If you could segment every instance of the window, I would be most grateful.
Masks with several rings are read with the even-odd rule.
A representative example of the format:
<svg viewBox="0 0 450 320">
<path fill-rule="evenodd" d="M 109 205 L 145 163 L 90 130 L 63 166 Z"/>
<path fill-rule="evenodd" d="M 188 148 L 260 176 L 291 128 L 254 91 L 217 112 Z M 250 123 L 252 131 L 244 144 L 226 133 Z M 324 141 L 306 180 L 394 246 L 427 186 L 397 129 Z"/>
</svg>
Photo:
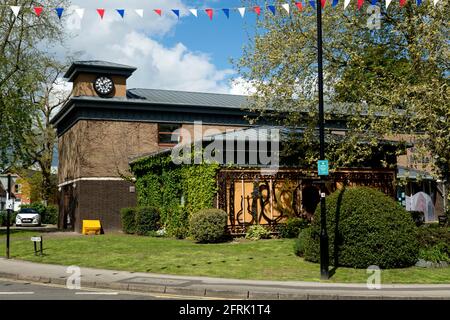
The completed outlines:
<svg viewBox="0 0 450 320">
<path fill-rule="evenodd" d="M 14 193 L 20 194 L 21 193 L 22 185 L 20 184 L 16 184 L 14 188 Z"/>
<path fill-rule="evenodd" d="M 180 136 L 179 132 L 175 134 L 173 132 L 182 127 L 181 126 L 180 124 L 159 124 L 158 127 L 158 143 L 161 145 L 174 145 L 178 143 L 179 141 Z"/>
</svg>

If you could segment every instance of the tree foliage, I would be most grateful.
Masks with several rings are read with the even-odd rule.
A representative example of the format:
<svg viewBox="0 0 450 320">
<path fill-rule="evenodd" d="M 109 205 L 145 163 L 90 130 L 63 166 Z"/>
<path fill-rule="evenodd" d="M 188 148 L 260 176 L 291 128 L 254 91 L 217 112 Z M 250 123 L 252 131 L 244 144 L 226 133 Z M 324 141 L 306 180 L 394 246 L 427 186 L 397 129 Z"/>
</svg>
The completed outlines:
<svg viewBox="0 0 450 320">
<path fill-rule="evenodd" d="M 351 6 L 345 10 L 341 5 L 331 8 L 327 5 L 323 13 L 323 36 L 326 122 L 332 119 L 345 119 L 347 132 L 344 137 L 330 143 L 327 149 L 327 158 L 333 160 L 333 165 L 340 166 L 361 162 L 370 155 L 372 148 L 380 146 L 380 139 L 399 133 L 426 133 L 418 136 L 417 145 L 432 153 L 438 173 L 449 181 L 450 151 L 449 54 L 449 1 L 442 1 L 435 6 L 428 1 L 419 6 L 411 0 L 402 8 L 392 4 L 387 11 L 383 3 L 372 6 L 366 2 L 360 11 Z M 256 91 L 253 107 L 261 117 L 275 116 L 282 125 L 305 128 L 301 139 L 290 144 L 291 149 L 283 150 L 288 154 L 294 148 L 302 146 L 307 150 L 298 160 L 300 164 L 314 164 L 318 157 L 316 133 L 318 105 L 317 88 L 317 39 L 316 12 L 309 6 L 301 12 L 293 9 L 289 16 L 281 10 L 275 15 L 267 12 L 259 18 L 241 59 L 236 64 L 242 77 L 253 85 Z M 379 10 L 381 19 L 378 30 L 367 27 L 375 16 L 366 10 Z M 243 1 L 247 6 L 256 5 L 256 1 Z M 278 1 L 278 7 L 287 1 Z M 293 0 L 290 7 L 295 8 Z"/>
<path fill-rule="evenodd" d="M 4 170 L 14 165 L 20 165 L 28 161 L 24 148 L 26 136 L 33 124 L 32 117 L 37 108 L 31 96 L 40 90 L 40 83 L 44 82 L 43 65 L 48 60 L 50 48 L 63 40 L 64 34 L 62 30 L 63 26 L 56 16 L 43 14 L 38 18 L 32 11 L 34 6 L 41 6 L 42 2 L 29 0 L 17 0 L 13 1 L 1 1 L 0 12 L 0 114 L 1 118 L 0 127 L 0 170 Z M 67 5 L 66 0 L 50 0 L 45 3 L 48 8 L 53 8 Z M 8 5 L 22 6 L 16 18 Z"/>
</svg>

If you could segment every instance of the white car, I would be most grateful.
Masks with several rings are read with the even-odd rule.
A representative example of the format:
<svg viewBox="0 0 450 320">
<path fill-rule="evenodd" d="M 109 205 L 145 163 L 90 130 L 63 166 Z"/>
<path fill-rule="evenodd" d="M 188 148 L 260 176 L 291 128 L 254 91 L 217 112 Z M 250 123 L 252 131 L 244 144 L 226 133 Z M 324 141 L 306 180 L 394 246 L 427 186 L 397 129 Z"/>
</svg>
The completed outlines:
<svg viewBox="0 0 450 320">
<path fill-rule="evenodd" d="M 20 209 L 19 213 L 16 216 L 16 220 L 15 222 L 16 226 L 40 226 L 41 224 L 41 217 L 39 213 L 35 210 L 30 208 L 22 208 L 24 209 Z"/>
</svg>

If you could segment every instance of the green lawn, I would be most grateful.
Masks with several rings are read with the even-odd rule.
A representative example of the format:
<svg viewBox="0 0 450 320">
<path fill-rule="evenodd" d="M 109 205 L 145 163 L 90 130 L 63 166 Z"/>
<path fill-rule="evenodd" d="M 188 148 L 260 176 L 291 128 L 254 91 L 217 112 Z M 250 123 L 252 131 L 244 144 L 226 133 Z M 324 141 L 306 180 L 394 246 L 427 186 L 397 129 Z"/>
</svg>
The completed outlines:
<svg viewBox="0 0 450 320">
<path fill-rule="evenodd" d="M 197 244 L 192 241 L 163 238 L 141 237 L 129 235 L 115 234 L 96 236 L 84 236 L 44 234 L 44 257 L 34 256 L 33 245 L 29 238 L 30 232 L 16 233 L 11 243 L 11 258 L 47 263 L 143 272 L 248 279 L 314 281 L 319 281 L 319 265 L 307 262 L 293 254 L 293 239 L 278 239 L 253 241 L 243 240 L 219 244 Z M 405 269 L 382 270 L 382 283 L 450 283 L 450 268 L 440 269 L 426 269 L 413 267 Z M 365 283 L 367 278 L 366 270 L 347 268 L 338 268 L 329 282 L 341 282 Z M 5 252 L 4 233 L 0 233 L 0 255 L 4 256 Z"/>
</svg>

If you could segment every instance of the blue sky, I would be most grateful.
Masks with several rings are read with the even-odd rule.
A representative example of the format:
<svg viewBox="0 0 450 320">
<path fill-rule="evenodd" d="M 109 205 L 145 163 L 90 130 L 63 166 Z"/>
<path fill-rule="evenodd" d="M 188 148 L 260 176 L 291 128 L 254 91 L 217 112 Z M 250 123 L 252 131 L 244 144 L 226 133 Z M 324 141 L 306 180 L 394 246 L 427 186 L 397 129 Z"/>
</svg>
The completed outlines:
<svg viewBox="0 0 450 320">
<path fill-rule="evenodd" d="M 239 58 L 242 53 L 242 47 L 248 41 L 247 32 L 252 31 L 244 25 L 252 25 L 256 19 L 256 13 L 247 10 L 243 20 L 237 10 L 231 10 L 229 19 L 222 13 L 221 8 L 235 8 L 243 6 L 240 0 L 218 0 L 204 1 L 182 0 L 154 0 L 150 1 L 134 0 L 71 0 L 72 6 L 66 9 L 66 18 L 63 22 L 69 37 L 64 50 L 58 48 L 58 55 L 64 57 L 77 51 L 76 58 L 82 60 L 104 60 L 132 65 L 139 68 L 129 80 L 129 87 L 137 87 L 225 93 L 245 93 L 240 82 L 231 83 L 230 79 L 240 79 L 234 67 L 230 62 L 230 58 Z M 205 12 L 205 8 L 217 9 L 211 22 Z M 103 20 L 97 15 L 96 8 L 104 8 L 106 12 Z M 114 11 L 118 8 L 126 9 L 124 20 Z M 74 12 L 81 8 L 86 9 L 82 20 Z M 198 18 L 192 15 L 187 9 L 198 8 Z M 181 9 L 180 20 L 169 10 Z M 140 17 L 135 13 L 135 9 L 144 9 L 144 18 Z M 152 11 L 158 8 L 164 9 L 161 18 Z"/>
</svg>

